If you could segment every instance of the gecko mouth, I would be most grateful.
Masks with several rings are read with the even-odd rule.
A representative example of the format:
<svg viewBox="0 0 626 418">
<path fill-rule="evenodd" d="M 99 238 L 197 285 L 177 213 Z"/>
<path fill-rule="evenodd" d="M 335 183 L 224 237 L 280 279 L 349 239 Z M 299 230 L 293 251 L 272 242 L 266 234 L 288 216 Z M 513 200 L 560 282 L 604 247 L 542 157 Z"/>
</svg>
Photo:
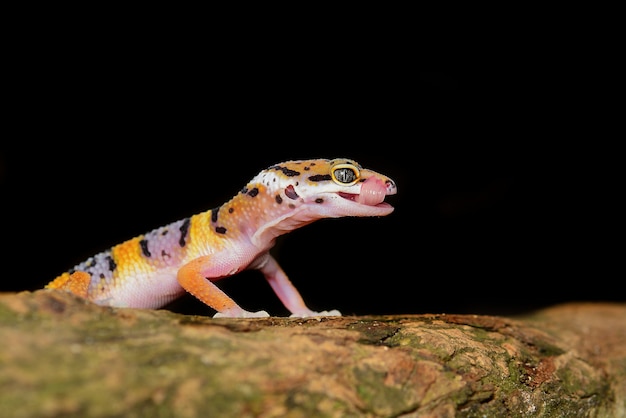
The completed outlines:
<svg viewBox="0 0 626 418">
<path fill-rule="evenodd" d="M 365 198 L 359 194 L 354 194 L 342 192 L 336 193 L 341 197 L 345 199 L 353 202 L 370 206 L 387 207 L 392 207 L 389 204 L 379 199 L 373 199 L 375 200 Z"/>
<path fill-rule="evenodd" d="M 388 192 L 387 184 L 381 180 L 375 177 L 371 177 L 361 184 L 361 189 L 359 194 L 342 192 L 338 192 L 338 195 L 343 198 L 357 203 L 369 206 L 391 206 L 383 201 L 384 200 Z"/>
</svg>

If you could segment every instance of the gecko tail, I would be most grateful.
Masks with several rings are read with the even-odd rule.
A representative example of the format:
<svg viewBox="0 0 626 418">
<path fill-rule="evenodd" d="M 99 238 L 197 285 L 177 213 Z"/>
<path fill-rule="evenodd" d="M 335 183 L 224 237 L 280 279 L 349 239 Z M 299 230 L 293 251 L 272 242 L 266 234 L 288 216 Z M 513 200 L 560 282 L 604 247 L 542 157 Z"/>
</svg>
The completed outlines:
<svg viewBox="0 0 626 418">
<path fill-rule="evenodd" d="M 47 289 L 54 289 L 65 290 L 83 298 L 87 298 L 89 287 L 91 280 L 91 275 L 82 271 L 77 271 L 72 273 L 64 273 L 56 278 L 44 287 Z"/>
</svg>

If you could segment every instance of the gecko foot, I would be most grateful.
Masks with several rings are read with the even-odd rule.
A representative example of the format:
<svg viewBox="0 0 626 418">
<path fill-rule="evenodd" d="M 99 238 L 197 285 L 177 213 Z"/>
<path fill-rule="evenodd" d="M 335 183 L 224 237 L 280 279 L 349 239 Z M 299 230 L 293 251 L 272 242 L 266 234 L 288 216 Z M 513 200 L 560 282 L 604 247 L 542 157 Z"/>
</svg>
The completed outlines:
<svg viewBox="0 0 626 418">
<path fill-rule="evenodd" d="M 295 313 L 290 315 L 291 318 L 304 318 L 309 317 L 330 316 L 342 316 L 342 314 L 337 310 L 332 310 L 328 311 L 320 311 L 322 312 L 308 311 L 299 313 Z"/>
<path fill-rule="evenodd" d="M 250 318 L 269 317 L 269 314 L 265 311 L 250 312 L 250 311 L 241 310 L 236 313 L 229 313 L 227 312 L 223 313 L 219 312 L 214 315 L 213 318 Z"/>
</svg>

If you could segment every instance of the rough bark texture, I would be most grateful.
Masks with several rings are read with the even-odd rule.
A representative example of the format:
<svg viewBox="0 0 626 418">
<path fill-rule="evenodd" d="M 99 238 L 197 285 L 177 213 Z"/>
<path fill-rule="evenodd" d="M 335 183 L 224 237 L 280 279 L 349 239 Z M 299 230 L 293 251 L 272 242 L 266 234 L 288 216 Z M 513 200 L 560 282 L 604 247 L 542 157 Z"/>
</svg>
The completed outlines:
<svg viewBox="0 0 626 418">
<path fill-rule="evenodd" d="M 234 320 L 182 315 L 164 311 L 102 308 L 61 292 L 41 291 L 0 295 L 0 412 L 10 417 L 299 417 L 626 417 L 626 304 L 562 304 L 521 318 L 468 315 L 421 315 L 303 319 L 278 318 Z"/>
</svg>

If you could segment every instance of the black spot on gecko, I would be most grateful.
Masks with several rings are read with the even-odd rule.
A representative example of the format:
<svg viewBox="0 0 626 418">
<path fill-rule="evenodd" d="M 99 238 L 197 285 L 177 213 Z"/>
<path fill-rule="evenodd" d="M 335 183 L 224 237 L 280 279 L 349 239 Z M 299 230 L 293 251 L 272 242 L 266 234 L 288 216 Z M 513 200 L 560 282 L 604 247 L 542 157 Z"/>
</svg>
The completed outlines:
<svg viewBox="0 0 626 418">
<path fill-rule="evenodd" d="M 215 207 L 217 208 L 212 209 L 211 214 L 211 220 L 213 223 L 217 222 L 218 218 L 218 213 L 221 207 Z"/>
<path fill-rule="evenodd" d="M 311 167 L 308 166 L 304 167 L 305 172 L 306 171 L 309 171 L 311 169 L 309 168 Z"/>
<path fill-rule="evenodd" d="M 169 253 L 168 253 L 164 250 L 162 250 L 161 253 L 162 258 L 169 258 L 171 257 Z"/>
<path fill-rule="evenodd" d="M 225 227 L 216 227 L 215 230 L 217 233 L 224 234 L 228 231 L 227 230 Z"/>
<path fill-rule="evenodd" d="M 228 213 L 232 214 L 234 212 L 234 208 L 230 207 L 228 210 Z"/>
<path fill-rule="evenodd" d="M 316 203 L 320 204 L 324 202 L 325 201 L 321 198 L 317 198 L 316 200 L 315 198 L 315 203 Z"/>
<path fill-rule="evenodd" d="M 101 278 L 99 279 L 104 279 L 105 277 L 104 273 L 100 273 L 99 277 Z"/>
<path fill-rule="evenodd" d="M 111 256 L 108 256 L 107 259 L 109 265 L 109 269 L 110 271 L 114 271 L 115 270 L 117 266 L 115 262 Z"/>
<path fill-rule="evenodd" d="M 331 179 L 331 175 L 329 174 L 325 174 L 327 175 L 315 175 L 311 176 L 308 178 L 309 180 L 314 182 L 323 181 L 330 181 Z"/>
<path fill-rule="evenodd" d="M 186 218 L 183 223 L 180 227 L 181 237 L 180 235 L 179 245 L 183 248 L 186 244 L 185 240 L 187 236 L 189 227 L 190 225 L 190 218 Z"/>
<path fill-rule="evenodd" d="M 283 200 L 281 196 L 277 194 L 275 197 L 276 202 L 279 204 L 280 204 L 284 201 Z"/>
<path fill-rule="evenodd" d="M 151 254 L 148 247 L 148 242 L 146 239 L 142 239 L 139 243 L 143 254 L 147 257 L 151 257 Z"/>
<path fill-rule="evenodd" d="M 273 166 L 268 169 L 278 170 L 276 171 L 282 171 L 284 175 L 288 176 L 286 177 L 291 177 L 300 175 L 300 172 L 284 167 L 278 166 Z"/>
<path fill-rule="evenodd" d="M 246 194 L 248 190 L 246 186 L 245 186 L 241 189 L 240 193 L 245 194 Z"/>
<path fill-rule="evenodd" d="M 251 189 L 247 194 L 252 197 L 256 197 L 257 196 L 259 192 L 258 188 L 254 187 L 256 188 Z"/>
</svg>

